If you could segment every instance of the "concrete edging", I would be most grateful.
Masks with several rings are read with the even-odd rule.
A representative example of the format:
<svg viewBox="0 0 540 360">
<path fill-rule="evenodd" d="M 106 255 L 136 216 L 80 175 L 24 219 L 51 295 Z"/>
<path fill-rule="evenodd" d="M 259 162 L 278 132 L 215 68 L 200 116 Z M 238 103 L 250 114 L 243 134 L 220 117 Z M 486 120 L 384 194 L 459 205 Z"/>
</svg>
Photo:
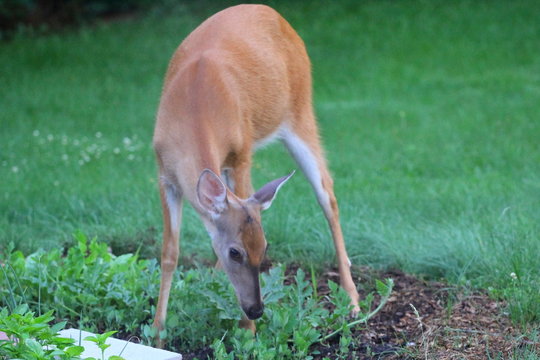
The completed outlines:
<svg viewBox="0 0 540 360">
<path fill-rule="evenodd" d="M 155 348 L 110 337 L 106 340 L 106 344 L 110 344 L 111 346 L 105 350 L 105 358 L 115 355 L 120 356 L 127 360 L 182 360 L 182 355 L 177 353 Z M 99 359 L 101 358 L 101 351 L 94 342 L 83 340 L 88 336 L 95 336 L 95 334 L 77 329 L 66 329 L 59 332 L 60 336 L 75 339 L 78 346 L 79 342 L 86 350 L 81 354 L 81 358 L 92 357 Z"/>
</svg>

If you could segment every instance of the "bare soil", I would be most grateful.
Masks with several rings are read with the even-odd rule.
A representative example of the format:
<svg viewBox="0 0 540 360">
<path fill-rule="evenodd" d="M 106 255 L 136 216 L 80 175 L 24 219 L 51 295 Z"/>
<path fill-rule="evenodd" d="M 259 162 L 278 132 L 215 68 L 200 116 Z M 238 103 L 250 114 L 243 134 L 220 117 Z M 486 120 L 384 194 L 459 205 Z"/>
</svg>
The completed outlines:
<svg viewBox="0 0 540 360">
<path fill-rule="evenodd" d="M 491 356 L 496 358 L 498 355 L 509 356 L 521 345 L 517 339 L 517 333 L 504 310 L 505 304 L 491 299 L 485 293 L 454 288 L 440 282 L 426 281 L 399 271 L 378 272 L 365 268 L 353 271 L 356 283 L 372 283 L 374 279 L 392 278 L 394 282 L 393 292 L 387 303 L 379 313 L 369 321 L 367 328 L 359 328 L 354 331 L 356 354 L 351 354 L 350 359 L 485 359 Z M 336 271 L 326 271 L 319 281 L 319 293 L 329 292 L 326 283 L 329 279 L 339 283 L 339 276 Z M 319 344 L 320 358 L 326 356 L 332 358 L 332 346 L 328 349 Z M 338 342 L 337 338 L 333 346 L 337 348 Z"/>
<path fill-rule="evenodd" d="M 377 272 L 368 268 L 353 268 L 353 275 L 356 284 L 364 284 L 367 290 L 360 290 L 360 297 L 365 296 L 376 279 L 392 278 L 394 282 L 393 294 L 380 312 L 369 321 L 367 327 L 359 327 L 353 330 L 354 343 L 351 349 L 348 359 L 386 359 L 390 360 L 403 359 L 484 359 L 510 356 L 527 343 L 527 339 L 518 336 L 518 331 L 512 325 L 505 311 L 505 304 L 491 299 L 484 292 L 454 288 L 440 282 L 426 281 L 396 270 L 383 272 Z M 339 337 L 335 337 L 326 343 L 314 345 L 315 359 L 335 358 L 339 348 Z M 335 268 L 323 273 L 318 280 L 318 294 L 324 295 L 329 293 L 328 280 L 339 283 L 339 275 Z M 213 356 L 209 347 L 183 355 L 184 359 L 205 359 Z M 291 264 L 287 270 L 288 279 L 290 283 L 299 266 Z"/>
</svg>

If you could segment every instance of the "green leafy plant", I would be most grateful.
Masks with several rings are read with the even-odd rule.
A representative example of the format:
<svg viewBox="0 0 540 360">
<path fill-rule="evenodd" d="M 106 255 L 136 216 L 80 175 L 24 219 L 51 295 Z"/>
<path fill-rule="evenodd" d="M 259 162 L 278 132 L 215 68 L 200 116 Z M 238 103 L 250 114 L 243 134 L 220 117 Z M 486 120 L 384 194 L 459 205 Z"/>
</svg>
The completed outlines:
<svg viewBox="0 0 540 360">
<path fill-rule="evenodd" d="M 34 309 L 42 311 L 54 310 L 58 319 L 68 319 L 70 324 L 94 332 L 101 332 L 111 328 L 128 333 L 138 331 L 140 324 L 145 322 L 150 315 L 148 310 L 150 299 L 157 294 L 159 287 L 159 274 L 157 261 L 140 260 L 137 255 L 128 254 L 117 257 L 109 253 L 106 243 L 99 243 L 96 239 L 90 240 L 80 232 L 75 235 L 77 245 L 69 249 L 64 257 L 61 249 L 53 249 L 46 252 L 41 250 L 26 257 L 20 252 L 13 252 L 4 260 L 6 265 L 0 280 L 0 292 L 0 297 L 6 305 L 11 304 L 27 303 Z"/>
<path fill-rule="evenodd" d="M 0 330 L 8 336 L 9 340 L 0 340 L 0 360 L 12 360 L 16 359 L 29 360 L 79 360 L 84 350 L 84 346 L 76 345 L 74 339 L 59 336 L 58 332 L 64 328 L 66 321 L 51 325 L 54 319 L 52 310 L 40 316 L 36 316 L 34 312 L 30 311 L 27 304 L 17 306 L 11 313 L 6 307 L 0 311 Z M 94 342 L 102 351 L 101 360 L 105 360 L 104 352 L 110 345 L 106 344 L 106 340 L 117 331 L 110 331 L 105 333 L 87 337 L 84 339 Z M 116 354 L 107 358 L 109 360 L 125 360 Z M 85 358 L 85 360 L 98 360 L 93 358 Z"/>
<path fill-rule="evenodd" d="M 228 329 L 233 329 L 241 318 L 241 311 L 239 307 L 231 285 L 224 273 L 213 269 L 202 268 L 184 270 L 180 269 L 176 272 L 171 291 L 168 309 L 166 330 L 157 335 L 165 341 L 169 347 L 176 350 L 197 348 L 207 346 L 213 339 L 222 337 L 224 332 Z M 152 325 L 152 321 L 155 308 L 151 307 L 151 314 L 142 329 L 144 340 L 151 344 L 156 333 Z"/>
<path fill-rule="evenodd" d="M 300 268 L 288 284 L 285 283 L 285 266 L 277 266 L 261 276 L 261 292 L 265 305 L 265 314 L 257 323 L 258 331 L 256 335 L 237 327 L 242 314 L 230 282 L 223 272 L 207 268 L 177 269 L 171 290 L 166 328 L 158 335 L 152 325 L 155 309 L 153 305 L 158 294 L 160 270 L 155 261 L 142 260 L 132 253 L 116 257 L 109 252 L 106 245 L 76 233 L 77 246 L 70 248 L 64 256 L 60 250 L 39 251 L 25 258 L 19 251 L 9 254 L 4 258 L 3 275 L 0 279 L 0 298 L 4 306 L 26 301 L 33 310 L 47 311 L 52 320 L 52 310 L 56 310 L 57 317 L 86 330 L 97 332 L 113 328 L 124 334 L 137 334 L 148 344 L 153 344 L 156 336 L 163 340 L 167 347 L 181 352 L 211 346 L 217 359 L 272 359 L 276 357 L 286 359 L 311 359 L 314 345 L 322 346 L 339 338 L 339 352 L 346 355 L 352 342 L 352 328 L 363 324 L 383 307 L 392 289 L 392 281 L 376 282 L 376 292 L 380 298 L 378 306 L 373 310 L 374 294 L 368 294 L 360 304 L 360 313 L 354 321 L 350 319 L 351 308 L 349 297 L 337 283 L 329 282 L 330 294 L 324 298 L 316 292 L 316 277 L 313 268 L 308 275 Z M 115 332 L 107 332 L 87 339 L 95 342 L 102 351 L 102 360 L 107 346 L 105 340 Z"/>
<path fill-rule="evenodd" d="M 28 305 L 19 305 L 11 314 L 6 307 L 0 313 L 0 331 L 4 332 L 9 338 L 9 340 L 0 340 L 0 359 L 57 360 L 67 360 L 80 359 L 79 355 L 84 351 L 84 347 L 74 345 L 75 340 L 67 338 L 60 337 L 56 334 L 65 326 L 65 321 L 51 326 L 49 324 L 54 319 L 52 310 L 36 318 L 34 312 L 28 310 Z"/>
<path fill-rule="evenodd" d="M 84 339 L 95 343 L 101 351 L 101 360 L 105 360 L 105 350 L 111 346 L 110 344 L 106 344 L 106 340 L 111 336 L 117 332 L 118 331 L 110 331 L 105 333 L 93 336 L 88 336 Z M 120 356 L 115 355 L 109 357 L 108 360 L 125 360 Z M 88 358 L 84 360 L 96 360 L 98 359 L 92 358 Z"/>
<path fill-rule="evenodd" d="M 323 299 L 318 298 L 310 281 L 306 280 L 306 276 L 302 269 L 297 270 L 293 285 L 283 285 L 284 267 L 277 267 L 262 275 L 266 308 L 264 317 L 257 322 L 258 330 L 255 336 L 250 332 L 240 329 L 226 333 L 212 343 L 215 359 L 271 359 L 276 358 L 311 359 L 310 347 L 316 343 L 324 342 L 340 334 L 340 353 L 347 354 L 353 340 L 351 332 L 352 327 L 364 323 L 378 312 L 385 304 L 392 290 L 393 282 L 389 278 L 385 283 L 377 281 L 377 292 L 381 298 L 380 303 L 375 309 L 371 309 L 373 295 L 368 296 L 361 304 L 361 312 L 356 320 L 350 321 L 351 306 L 349 297 L 343 289 L 334 283 L 330 283 L 331 295 L 326 299 L 335 309 L 332 313 L 324 307 Z M 232 350 L 227 353 L 227 347 Z"/>
</svg>

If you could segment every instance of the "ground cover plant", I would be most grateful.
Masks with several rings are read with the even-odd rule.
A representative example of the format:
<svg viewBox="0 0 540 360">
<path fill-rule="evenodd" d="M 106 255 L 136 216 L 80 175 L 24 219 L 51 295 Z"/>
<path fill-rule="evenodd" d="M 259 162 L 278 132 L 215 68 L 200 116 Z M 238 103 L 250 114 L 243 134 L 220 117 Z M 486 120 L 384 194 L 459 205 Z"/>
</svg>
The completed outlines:
<svg viewBox="0 0 540 360">
<path fill-rule="evenodd" d="M 19 306 L 10 314 L 7 307 L 2 309 L 0 313 L 0 330 L 10 337 L 8 340 L 0 340 L 0 359 L 48 359 L 52 360 L 56 358 L 64 360 L 81 359 L 77 356 L 82 353 L 83 349 L 79 346 L 74 345 L 74 340 L 69 341 L 65 339 L 55 336 L 59 330 L 63 327 L 64 323 L 59 323 L 50 328 L 47 324 L 53 320 L 52 311 L 37 317 L 33 313 L 28 311 L 28 306 L 25 304 Z"/>
<path fill-rule="evenodd" d="M 101 346 L 106 346 L 103 340 L 113 334 L 107 330 L 116 329 L 120 331 L 118 335 L 129 339 L 135 335 L 151 345 L 156 335 L 163 339 L 169 348 L 185 353 L 197 349 L 213 349 L 217 357 L 229 358 L 258 359 L 291 358 L 304 359 L 310 356 L 312 346 L 335 337 L 343 338 L 340 353 L 347 354 L 352 343 L 351 330 L 357 325 L 362 326 L 382 308 L 390 296 L 393 284 L 391 278 L 384 282 L 376 281 L 376 292 L 367 294 L 361 304 L 361 312 L 356 320 L 349 317 L 351 309 L 348 296 L 335 282 L 329 282 L 330 290 L 324 297 L 318 295 L 314 273 L 308 278 L 301 268 L 295 273 L 290 284 L 284 282 L 284 267 L 276 266 L 263 275 L 261 292 L 267 308 L 262 320 L 258 321 L 259 333 L 254 337 L 250 332 L 236 327 L 242 316 L 232 288 L 224 274 L 207 268 L 178 271 L 172 291 L 166 330 L 158 334 L 151 324 L 156 309 L 151 305 L 157 297 L 159 286 L 159 271 L 155 260 L 143 260 L 132 254 L 117 256 L 110 254 L 105 243 L 90 241 L 83 234 L 77 234 L 77 245 L 69 249 L 64 257 L 60 250 L 38 251 L 25 258 L 20 251 L 1 258 L 0 303 L 4 309 L 1 314 L 0 330 L 24 340 L 17 343 L 20 347 L 26 344 L 36 351 L 37 344 L 33 337 L 43 340 L 55 340 L 44 345 L 74 344 L 52 336 L 66 325 L 105 334 L 92 338 Z M 38 332 L 46 331 L 44 336 L 30 332 L 24 337 L 17 329 L 28 329 L 33 325 Z M 57 318 L 65 320 L 51 328 L 44 326 L 53 319 L 53 311 Z M 18 317 L 23 317 L 26 321 L 17 323 L 8 317 L 8 309 Z M 80 347 L 67 351 L 66 356 L 80 355 Z M 29 306 L 35 311 L 44 314 L 37 318 L 27 311 Z M 374 295 L 378 295 L 379 305 L 373 306 Z M 325 304 L 332 306 L 332 312 L 325 308 Z"/>
<path fill-rule="evenodd" d="M 539 146 L 540 41 L 539 4 L 533 0 L 511 1 L 366 1 L 270 3 L 288 19 L 304 39 L 313 62 L 315 105 L 335 182 L 348 249 L 353 264 L 385 269 L 394 267 L 432 279 L 444 278 L 453 285 L 484 289 L 491 297 L 507 301 L 505 310 L 524 334 L 534 334 L 540 315 L 540 230 L 540 153 Z M 108 243 L 115 254 L 139 252 L 139 256 L 150 261 L 158 255 L 161 223 L 156 185 L 154 160 L 150 144 L 154 115 L 167 62 L 181 39 L 208 15 L 226 6 L 225 2 L 182 4 L 163 13 L 42 37 L 18 37 L 0 44 L 0 145 L 0 252 L 7 253 L 11 244 L 27 256 L 39 248 L 51 249 L 78 246 L 71 234 L 79 229 Z M 319 272 L 333 262 L 333 252 L 324 220 L 305 181 L 300 176 L 293 178 L 264 219 L 272 259 L 283 263 L 298 262 Z M 182 256 L 205 261 L 212 259 L 210 243 L 193 211 L 188 208 L 184 214 L 181 245 Z M 256 155 L 253 173 L 255 187 L 288 172 L 294 167 L 284 150 L 275 146 Z M 108 326 L 116 323 L 116 315 L 102 321 Z"/>
<path fill-rule="evenodd" d="M 85 348 L 77 343 L 75 339 L 62 337 L 57 333 L 66 326 L 66 321 L 57 323 L 53 325 L 48 324 L 55 320 L 52 310 L 42 315 L 38 316 L 30 310 L 27 304 L 21 304 L 9 311 L 5 306 L 0 313 L 0 330 L 8 339 L 0 338 L 0 359 L 5 360 L 79 360 Z M 84 339 L 95 343 L 102 352 L 100 360 L 105 360 L 104 352 L 110 345 L 105 342 L 116 331 L 112 331 L 94 336 L 89 336 Z M 107 356 L 107 360 L 124 360 L 120 355 Z M 97 360 L 94 358 L 88 357 L 84 360 Z"/>
<path fill-rule="evenodd" d="M 106 245 L 77 234 L 77 244 L 65 253 L 59 250 L 48 253 L 40 251 L 25 257 L 19 251 L 1 256 L 0 297 L 0 331 L 23 340 L 16 343 L 0 340 L 0 356 L 47 359 L 57 356 L 76 359 L 81 350 L 77 343 L 53 335 L 60 328 L 72 326 L 104 334 L 91 338 L 105 349 L 105 340 L 110 334 L 134 342 L 153 344 L 156 335 L 163 339 L 167 349 L 180 351 L 186 359 L 275 359 L 313 358 L 318 359 L 425 358 L 450 359 L 461 355 L 469 359 L 498 358 L 534 358 L 540 344 L 535 333 L 523 337 L 500 310 L 504 305 L 477 291 L 451 289 L 446 284 L 423 281 L 398 271 L 380 273 L 368 268 L 361 269 L 353 268 L 354 278 L 363 280 L 360 291 L 362 311 L 358 318 L 351 319 L 348 296 L 338 287 L 339 276 L 334 268 L 320 275 L 313 271 L 305 272 L 297 265 L 269 267 L 263 275 L 262 292 L 267 307 L 265 315 L 258 323 L 259 331 L 256 336 L 237 327 L 240 311 L 235 299 L 233 290 L 223 273 L 206 268 L 178 269 L 172 293 L 167 329 L 158 335 L 151 325 L 159 283 L 159 272 L 155 261 L 140 259 L 134 254 L 112 255 Z M 47 326 L 54 318 L 55 325 Z M 120 331 L 106 331 L 114 327 Z M 382 283 L 378 278 L 389 279 Z"/>
</svg>

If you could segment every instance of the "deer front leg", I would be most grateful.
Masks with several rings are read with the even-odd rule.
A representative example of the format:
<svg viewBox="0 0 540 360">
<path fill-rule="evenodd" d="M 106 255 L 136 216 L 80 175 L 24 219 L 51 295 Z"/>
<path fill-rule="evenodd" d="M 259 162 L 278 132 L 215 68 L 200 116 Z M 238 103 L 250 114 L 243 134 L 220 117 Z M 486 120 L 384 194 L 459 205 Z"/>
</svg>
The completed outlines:
<svg viewBox="0 0 540 360">
<path fill-rule="evenodd" d="M 246 199 L 254 193 L 254 190 L 251 181 L 251 154 L 246 150 L 247 155 L 239 156 L 231 175 L 232 179 L 234 183 L 234 192 L 238 197 L 242 199 Z"/>
<path fill-rule="evenodd" d="M 154 322 L 154 326 L 158 332 L 156 336 L 158 347 L 163 347 L 163 341 L 159 337 L 159 332 L 165 328 L 168 301 L 174 272 L 177 266 L 179 253 L 179 238 L 182 210 L 182 194 L 172 185 L 160 181 L 160 194 L 163 211 L 163 221 L 164 225 L 163 232 L 163 240 L 161 258 L 161 271 L 162 269 L 159 297 Z"/>
</svg>

